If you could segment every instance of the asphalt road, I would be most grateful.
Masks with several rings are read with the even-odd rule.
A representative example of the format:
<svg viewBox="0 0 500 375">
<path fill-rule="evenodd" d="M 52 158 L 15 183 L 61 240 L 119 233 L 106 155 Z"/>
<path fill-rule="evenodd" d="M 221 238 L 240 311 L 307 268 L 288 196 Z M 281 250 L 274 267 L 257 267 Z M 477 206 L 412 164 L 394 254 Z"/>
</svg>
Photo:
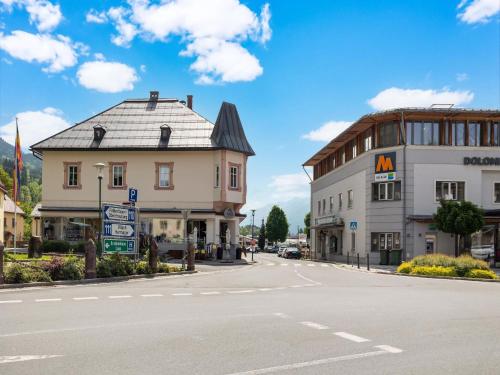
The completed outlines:
<svg viewBox="0 0 500 375">
<path fill-rule="evenodd" d="M 222 267 L 213 272 L 151 280 L 139 280 L 103 285 L 72 286 L 0 291 L 0 374 L 250 374 L 500 374 L 500 283 L 424 279 L 384 275 L 340 269 L 328 264 L 282 259 L 270 254 L 256 254 L 257 265 Z"/>
</svg>

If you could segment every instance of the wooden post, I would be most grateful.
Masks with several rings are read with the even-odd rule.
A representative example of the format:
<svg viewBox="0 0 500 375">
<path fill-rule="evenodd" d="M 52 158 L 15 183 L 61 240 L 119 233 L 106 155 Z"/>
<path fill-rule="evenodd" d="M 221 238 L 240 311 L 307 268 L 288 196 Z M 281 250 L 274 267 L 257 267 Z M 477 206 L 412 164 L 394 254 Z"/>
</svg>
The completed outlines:
<svg viewBox="0 0 500 375">
<path fill-rule="evenodd" d="M 91 279 L 96 278 L 96 247 L 95 242 L 91 239 L 90 239 L 86 241 L 85 246 L 85 278 L 87 279 Z"/>
<path fill-rule="evenodd" d="M 149 251 L 149 256 L 148 263 L 152 273 L 157 273 L 158 267 L 158 245 L 155 239 L 152 239 L 151 244 Z"/>
</svg>

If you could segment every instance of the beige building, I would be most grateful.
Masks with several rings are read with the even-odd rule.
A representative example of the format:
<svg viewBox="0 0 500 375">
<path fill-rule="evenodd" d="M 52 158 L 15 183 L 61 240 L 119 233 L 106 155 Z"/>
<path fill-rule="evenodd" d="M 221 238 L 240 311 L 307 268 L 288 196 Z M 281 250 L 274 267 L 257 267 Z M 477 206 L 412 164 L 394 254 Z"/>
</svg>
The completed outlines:
<svg viewBox="0 0 500 375">
<path fill-rule="evenodd" d="M 233 104 L 223 103 L 215 125 L 192 110 L 192 95 L 187 102 L 174 99 L 160 99 L 154 90 L 148 99 L 126 100 L 66 130 L 32 146 L 33 154 L 43 160 L 43 189 L 41 207 L 39 207 L 42 236 L 47 239 L 62 239 L 74 242 L 80 241 L 87 237 L 90 229 L 99 230 L 98 210 L 99 182 L 95 163 L 104 163 L 106 167 L 102 182 L 102 202 L 121 204 L 128 200 L 128 188 L 138 188 L 138 201 L 136 206 L 140 209 L 140 234 L 152 234 L 160 242 L 160 250 L 181 250 L 185 247 L 184 226 L 181 210 L 189 208 L 188 234 L 197 228 L 200 246 L 231 243 L 233 258 L 239 234 L 239 224 L 245 216 L 239 212 L 246 201 L 246 179 L 247 157 L 255 155 L 246 138 L 236 108 Z M 228 228 L 231 238 L 226 238 Z"/>
<path fill-rule="evenodd" d="M 13 200 L 7 195 L 5 195 L 3 200 L 4 202 L 3 213 L 4 211 L 4 240 L 6 247 L 14 247 L 14 233 L 18 234 L 16 240 L 17 240 L 18 244 L 24 240 L 24 233 L 25 213 L 18 205 L 16 211 L 16 206 Z"/>
<path fill-rule="evenodd" d="M 0 222 L 5 222 L 4 215 L 5 201 L 5 197 L 7 197 L 6 192 L 7 194 L 5 187 L 1 181 L 0 184 Z M 0 242 L 5 243 L 4 231 L 0 231 Z"/>
</svg>

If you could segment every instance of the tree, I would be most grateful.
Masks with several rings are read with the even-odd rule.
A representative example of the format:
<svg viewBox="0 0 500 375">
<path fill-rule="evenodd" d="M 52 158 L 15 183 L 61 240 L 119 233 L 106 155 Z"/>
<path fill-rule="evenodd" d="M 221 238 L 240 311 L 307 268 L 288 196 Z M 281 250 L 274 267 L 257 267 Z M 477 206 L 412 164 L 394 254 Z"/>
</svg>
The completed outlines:
<svg viewBox="0 0 500 375">
<path fill-rule="evenodd" d="M 13 182 L 13 178 L 9 174 L 4 168 L 0 166 L 0 182 L 4 184 L 5 188 L 7 191 L 9 196 L 12 196 Z"/>
<path fill-rule="evenodd" d="M 305 226 L 304 231 L 308 239 L 310 236 L 310 224 L 311 214 L 310 212 L 306 214 L 304 220 L 304 224 Z"/>
<path fill-rule="evenodd" d="M 287 237 L 289 225 L 286 216 L 284 212 L 281 208 L 274 204 L 268 216 L 265 230 L 267 235 L 268 240 L 272 242 L 284 242 Z"/>
<path fill-rule="evenodd" d="M 441 200 L 437 213 L 433 215 L 433 219 L 436 224 L 437 229 L 446 233 L 450 233 L 455 234 L 455 256 L 459 256 L 459 236 L 461 236 L 465 239 L 472 234 L 482 229 L 484 225 L 484 215 L 483 210 L 477 207 L 474 203 L 466 201 L 461 202 Z"/>
<path fill-rule="evenodd" d="M 266 231 L 264 221 L 264 219 L 262 219 L 262 223 L 258 239 L 258 247 L 262 250 L 264 249 L 265 245 L 266 235 Z"/>
</svg>

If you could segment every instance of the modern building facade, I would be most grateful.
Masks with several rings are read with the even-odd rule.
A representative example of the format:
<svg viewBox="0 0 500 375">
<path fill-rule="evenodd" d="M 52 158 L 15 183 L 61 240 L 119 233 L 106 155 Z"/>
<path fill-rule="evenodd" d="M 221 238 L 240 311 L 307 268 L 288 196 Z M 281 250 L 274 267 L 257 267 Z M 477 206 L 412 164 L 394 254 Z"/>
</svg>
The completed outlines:
<svg viewBox="0 0 500 375">
<path fill-rule="evenodd" d="M 485 210 L 486 227 L 472 238 L 472 245 L 493 245 L 498 258 L 500 250 L 500 110 L 476 110 L 445 108 L 403 108 L 365 115 L 303 164 L 314 168 L 314 177 L 311 186 L 311 236 L 312 256 L 318 259 L 334 259 L 339 256 L 360 254 L 363 259 L 368 253 L 375 263 L 379 260 L 380 250 L 402 250 L 403 259 L 409 259 L 417 255 L 436 252 L 455 255 L 455 237 L 439 231 L 431 220 L 442 199 L 471 201 Z"/>
<path fill-rule="evenodd" d="M 141 233 L 154 236 L 159 243 L 161 251 L 181 250 L 185 247 L 183 210 L 190 210 L 187 232 L 191 234 L 196 227 L 201 246 L 210 244 L 233 244 L 232 255 L 239 236 L 239 223 L 245 216 L 239 212 L 246 201 L 246 178 L 247 158 L 255 154 L 247 140 L 236 107 L 232 104 L 223 102 L 215 125 L 192 110 L 192 96 L 188 96 L 187 102 L 174 99 L 160 99 L 157 91 L 152 91 L 149 98 L 126 100 L 66 130 L 32 146 L 33 154 L 43 160 L 43 185 L 42 202 L 39 208 L 42 236 L 47 239 L 62 239 L 72 242 L 80 241 L 88 237 L 90 228 L 99 231 L 98 206 L 98 178 L 95 163 L 103 163 L 107 166 L 102 181 L 102 202 L 121 204 L 128 201 L 128 187 L 138 188 L 138 201 L 136 205 L 140 210 Z"/>
</svg>

